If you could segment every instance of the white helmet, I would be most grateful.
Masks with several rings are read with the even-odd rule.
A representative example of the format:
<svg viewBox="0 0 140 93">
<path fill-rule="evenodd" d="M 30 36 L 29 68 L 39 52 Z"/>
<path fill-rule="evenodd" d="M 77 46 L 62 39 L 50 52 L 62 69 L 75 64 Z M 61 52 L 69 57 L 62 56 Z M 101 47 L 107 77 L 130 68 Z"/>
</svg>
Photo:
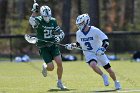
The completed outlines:
<svg viewBox="0 0 140 93">
<path fill-rule="evenodd" d="M 43 18 L 46 22 L 50 22 L 49 21 L 51 18 L 51 9 L 47 6 L 41 6 L 40 11 L 40 13 Z"/>
<path fill-rule="evenodd" d="M 83 15 L 79 15 L 76 20 L 76 24 L 79 30 L 80 28 L 81 31 L 85 29 L 85 27 L 89 25 L 90 21 L 90 18 L 88 14 L 81 14 Z"/>
</svg>

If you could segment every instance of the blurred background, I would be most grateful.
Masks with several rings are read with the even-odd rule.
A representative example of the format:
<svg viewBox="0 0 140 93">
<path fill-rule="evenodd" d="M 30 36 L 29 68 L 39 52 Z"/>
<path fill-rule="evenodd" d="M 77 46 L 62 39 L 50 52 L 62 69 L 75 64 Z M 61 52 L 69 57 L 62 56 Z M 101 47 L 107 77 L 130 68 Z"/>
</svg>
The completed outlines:
<svg viewBox="0 0 140 93">
<path fill-rule="evenodd" d="M 77 16 L 83 13 L 88 13 L 91 19 L 91 25 L 93 25 L 100 28 L 104 33 L 106 33 L 109 38 L 110 42 L 110 45 L 107 51 L 107 54 L 110 55 L 116 56 L 120 59 L 131 59 L 133 54 L 137 51 L 139 51 L 140 49 L 140 0 L 37 0 L 37 2 L 40 6 L 43 5 L 48 5 L 52 10 L 52 15 L 56 18 L 59 25 L 65 33 L 67 35 L 61 43 L 64 44 L 72 42 L 75 42 L 75 33 L 77 30 L 77 26 L 76 28 L 75 21 Z M 32 58 L 40 58 L 38 53 L 38 49 L 35 45 L 29 44 L 26 40 L 25 42 L 24 35 L 27 34 L 33 34 L 35 33 L 32 28 L 29 24 L 28 20 L 31 14 L 32 4 L 33 6 L 33 0 L 0 0 L 0 60 L 8 60 L 13 61 L 16 56 L 19 56 L 28 55 Z M 81 60 L 83 60 L 83 57 L 81 51 L 76 50 L 70 51 L 64 49 L 64 47 L 60 47 L 62 54 L 70 54 L 75 55 Z"/>
</svg>

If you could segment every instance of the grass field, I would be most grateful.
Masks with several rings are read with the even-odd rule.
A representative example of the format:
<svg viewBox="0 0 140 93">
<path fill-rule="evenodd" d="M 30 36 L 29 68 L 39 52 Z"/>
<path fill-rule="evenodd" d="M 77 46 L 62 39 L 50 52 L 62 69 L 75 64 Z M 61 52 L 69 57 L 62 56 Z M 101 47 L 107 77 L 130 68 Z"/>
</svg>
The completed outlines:
<svg viewBox="0 0 140 93">
<path fill-rule="evenodd" d="M 56 67 L 53 72 L 49 72 L 47 77 L 45 78 L 42 76 L 41 71 L 41 67 L 43 62 L 41 61 L 36 62 L 32 61 L 32 62 L 25 63 L 5 62 L 0 62 L 0 93 L 49 93 L 47 92 L 52 93 L 58 92 L 56 93 L 85 93 L 104 92 L 123 92 L 140 93 L 140 63 L 133 62 L 127 61 L 115 61 L 111 62 L 111 64 L 116 73 L 118 80 L 121 82 L 122 86 L 122 90 L 118 91 L 113 91 L 114 87 L 114 83 L 110 78 L 110 86 L 106 87 L 103 84 L 102 78 L 92 71 L 85 62 L 78 61 L 74 62 L 63 62 L 64 70 L 63 76 L 63 80 L 64 84 L 69 88 L 66 90 L 61 90 L 56 87 L 56 82 L 57 78 L 56 73 Z M 104 69 L 102 70 L 106 73 Z"/>
</svg>

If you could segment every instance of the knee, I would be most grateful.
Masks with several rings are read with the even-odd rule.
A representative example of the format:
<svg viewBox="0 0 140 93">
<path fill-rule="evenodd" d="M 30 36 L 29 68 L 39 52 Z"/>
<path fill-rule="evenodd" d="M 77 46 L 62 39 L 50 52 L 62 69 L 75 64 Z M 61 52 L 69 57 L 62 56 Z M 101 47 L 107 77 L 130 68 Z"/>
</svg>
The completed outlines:
<svg viewBox="0 0 140 93">
<path fill-rule="evenodd" d="M 97 63 L 95 62 L 91 62 L 90 65 L 93 69 L 97 67 Z"/>
<path fill-rule="evenodd" d="M 49 71 L 53 71 L 54 70 L 54 66 L 48 66 L 47 69 Z"/>
</svg>

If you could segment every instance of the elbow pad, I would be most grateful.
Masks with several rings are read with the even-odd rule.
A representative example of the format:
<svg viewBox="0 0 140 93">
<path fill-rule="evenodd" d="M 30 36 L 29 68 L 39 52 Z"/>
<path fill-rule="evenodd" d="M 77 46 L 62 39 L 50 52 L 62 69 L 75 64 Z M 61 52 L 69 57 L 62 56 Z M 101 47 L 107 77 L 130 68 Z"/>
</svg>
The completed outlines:
<svg viewBox="0 0 140 93">
<path fill-rule="evenodd" d="M 105 39 L 101 42 L 103 43 L 102 46 L 102 48 L 103 46 L 106 50 L 109 45 L 109 40 L 107 39 Z"/>
<path fill-rule="evenodd" d="M 76 43 L 77 47 L 80 47 L 80 45 L 77 41 Z"/>
<path fill-rule="evenodd" d="M 59 36 L 61 40 L 65 37 L 65 35 L 63 31 L 62 30 Z"/>
<path fill-rule="evenodd" d="M 30 26 L 31 24 L 33 28 L 37 27 L 37 25 L 38 25 L 36 20 L 34 19 L 36 18 L 31 16 L 29 19 Z"/>
</svg>

